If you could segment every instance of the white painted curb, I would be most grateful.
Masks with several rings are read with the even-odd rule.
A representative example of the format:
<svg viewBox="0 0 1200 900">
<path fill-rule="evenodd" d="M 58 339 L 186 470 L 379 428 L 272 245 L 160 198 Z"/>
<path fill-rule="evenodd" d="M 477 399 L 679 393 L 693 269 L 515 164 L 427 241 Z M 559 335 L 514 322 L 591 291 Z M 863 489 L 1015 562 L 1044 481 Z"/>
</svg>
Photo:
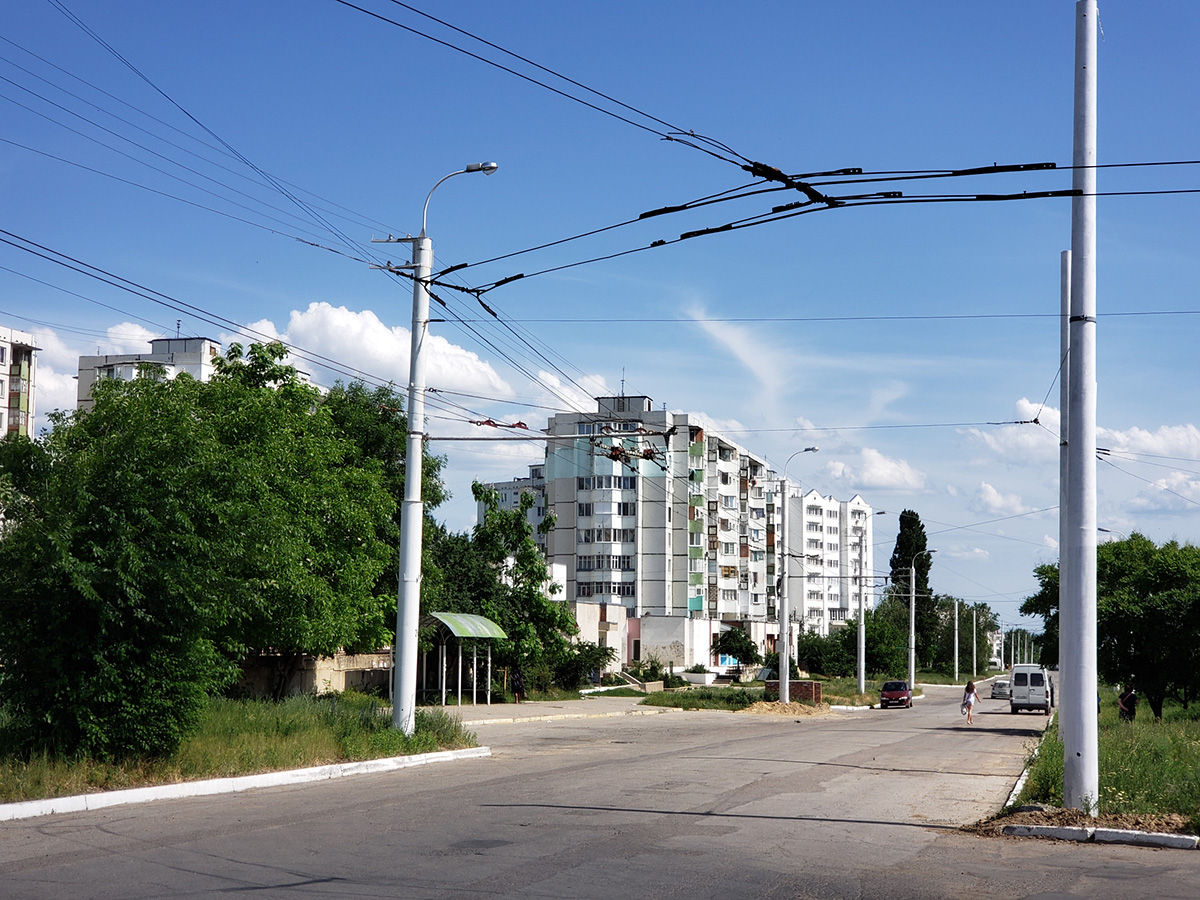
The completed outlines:
<svg viewBox="0 0 1200 900">
<path fill-rule="evenodd" d="M 59 813 L 94 810 L 112 806 L 244 791 L 260 788 L 303 783 L 356 775 L 378 773 L 434 763 L 492 756 L 489 746 L 372 760 L 227 778 L 198 781 L 5 804 L 0 804 L 0 822 Z"/>
<path fill-rule="evenodd" d="M 1145 832 L 1117 829 L 1095 828 L 1093 840 L 1099 843 L 1120 843 L 1165 848 L 1194 850 L 1200 848 L 1200 837 L 1193 835 Z"/>
</svg>

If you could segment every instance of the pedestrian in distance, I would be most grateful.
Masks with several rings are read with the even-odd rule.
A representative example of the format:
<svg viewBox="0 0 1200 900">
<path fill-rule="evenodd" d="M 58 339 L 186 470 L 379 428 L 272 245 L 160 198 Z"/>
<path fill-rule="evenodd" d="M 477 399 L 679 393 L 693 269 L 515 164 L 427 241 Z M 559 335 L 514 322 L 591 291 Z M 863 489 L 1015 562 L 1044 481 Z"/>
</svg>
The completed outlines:
<svg viewBox="0 0 1200 900">
<path fill-rule="evenodd" d="M 973 714 L 974 706 L 981 700 L 973 681 L 968 681 L 964 693 L 962 703 L 962 710 L 966 716 L 966 722 L 968 725 L 973 724 Z"/>
<path fill-rule="evenodd" d="M 1123 721 L 1132 723 L 1135 719 L 1138 700 L 1137 696 L 1130 684 L 1126 684 L 1124 691 L 1118 696 L 1119 718 Z"/>
<path fill-rule="evenodd" d="M 520 665 L 514 667 L 512 675 L 512 684 L 515 703 L 523 703 L 525 699 L 525 688 L 523 676 Z"/>
</svg>

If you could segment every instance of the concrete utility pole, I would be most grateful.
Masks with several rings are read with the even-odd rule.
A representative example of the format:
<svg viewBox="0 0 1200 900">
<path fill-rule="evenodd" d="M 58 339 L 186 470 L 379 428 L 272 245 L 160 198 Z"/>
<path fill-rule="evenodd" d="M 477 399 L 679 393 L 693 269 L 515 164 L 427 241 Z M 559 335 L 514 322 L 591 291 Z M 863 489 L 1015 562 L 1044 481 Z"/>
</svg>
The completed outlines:
<svg viewBox="0 0 1200 900">
<path fill-rule="evenodd" d="M 791 553 L 789 526 L 790 484 L 787 477 L 787 470 L 790 463 L 796 456 L 810 452 L 818 452 L 819 447 L 811 446 L 794 452 L 785 463 L 781 480 L 782 554 L 781 562 L 782 576 L 777 606 L 777 617 L 779 625 L 779 642 L 783 647 L 777 651 L 778 661 L 779 703 L 790 703 L 791 626 L 788 585 Z"/>
<path fill-rule="evenodd" d="M 493 173 L 499 166 L 493 162 L 471 164 L 440 179 L 430 190 L 423 207 L 421 233 L 412 242 L 413 298 L 407 419 L 408 427 L 405 467 L 405 492 L 402 507 L 395 662 L 393 673 L 393 726 L 410 736 L 415 729 L 416 689 L 423 533 L 422 465 L 423 459 L 425 372 L 424 346 L 429 324 L 429 280 L 433 259 L 432 241 L 425 232 L 429 202 L 436 188 L 453 176 L 473 172 Z"/>
<path fill-rule="evenodd" d="M 910 562 L 910 598 L 909 608 L 910 615 L 908 673 L 909 689 L 915 689 L 915 652 L 916 646 L 915 623 L 915 602 L 916 598 L 915 585 L 916 574 L 915 565 L 915 559 L 922 555 L 937 553 L 936 549 L 923 551 L 915 555 Z"/>
<path fill-rule="evenodd" d="M 959 621 L 958 598 L 954 597 L 954 680 L 957 685 L 959 677 Z"/>
<path fill-rule="evenodd" d="M 1064 806 L 1094 813 L 1099 796 L 1097 697 L 1098 679 L 1096 585 L 1096 254 L 1097 60 L 1098 11 L 1096 0 L 1077 0 L 1076 9 L 1075 72 L 1072 187 L 1078 192 L 1072 201 L 1071 276 L 1068 455 L 1067 541 L 1063 563 L 1068 572 L 1068 590 L 1060 609 L 1063 656 L 1062 663 L 1068 674 L 1063 680 L 1062 720 L 1065 724 L 1064 771 Z"/>
</svg>

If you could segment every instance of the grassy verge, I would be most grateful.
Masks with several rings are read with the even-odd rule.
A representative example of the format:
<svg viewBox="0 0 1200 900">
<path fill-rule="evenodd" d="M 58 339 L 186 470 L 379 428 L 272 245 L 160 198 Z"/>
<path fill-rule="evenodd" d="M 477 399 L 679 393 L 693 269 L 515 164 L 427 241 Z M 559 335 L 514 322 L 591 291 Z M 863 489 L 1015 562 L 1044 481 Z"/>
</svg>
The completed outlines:
<svg viewBox="0 0 1200 900">
<path fill-rule="evenodd" d="M 738 710 L 746 708 L 756 702 L 763 700 L 763 690 L 754 688 L 698 687 L 688 691 L 655 693 L 646 696 L 641 705 L 671 707 L 690 709 Z"/>
<path fill-rule="evenodd" d="M 1134 723 L 1119 722 L 1114 704 L 1110 702 L 1101 709 L 1098 731 L 1099 775 L 1100 796 L 1098 812 L 1103 815 L 1136 814 L 1180 814 L 1190 818 L 1189 828 L 1194 833 L 1200 829 L 1200 710 L 1166 705 L 1162 722 L 1157 722 L 1142 709 Z M 1058 732 L 1056 719 L 1043 738 L 1035 758 L 1031 758 L 1029 775 L 1017 803 L 1041 803 L 1061 807 L 1063 800 L 1063 744 Z"/>
<path fill-rule="evenodd" d="M 163 759 L 111 762 L 38 756 L 25 760 L 0 757 L 0 803 L 265 772 L 476 746 L 475 735 L 463 729 L 458 718 L 438 708 L 417 709 L 415 734 L 408 736 L 391 728 L 391 718 L 382 701 L 360 694 L 350 693 L 320 697 L 300 696 L 278 703 L 213 699 L 199 727 L 172 756 Z"/>
</svg>

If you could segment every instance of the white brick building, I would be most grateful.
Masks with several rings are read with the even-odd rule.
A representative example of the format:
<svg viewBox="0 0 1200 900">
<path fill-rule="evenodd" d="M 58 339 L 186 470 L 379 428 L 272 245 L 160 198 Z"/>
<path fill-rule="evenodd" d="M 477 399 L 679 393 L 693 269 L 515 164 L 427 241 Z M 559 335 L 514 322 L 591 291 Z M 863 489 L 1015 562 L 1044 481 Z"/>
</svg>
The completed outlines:
<svg viewBox="0 0 1200 900">
<path fill-rule="evenodd" d="M 781 482 L 763 457 L 704 427 L 690 414 L 654 410 L 648 397 L 598 397 L 596 413 L 559 414 L 549 418 L 546 433 L 561 439 L 548 441 L 542 478 L 519 479 L 494 485 L 502 494 L 540 490 L 557 521 L 544 546 L 549 564 L 568 601 L 575 603 L 579 624 L 599 622 L 598 633 L 580 636 L 617 649 L 621 661 L 640 657 L 644 649 L 680 666 L 710 662 L 707 653 L 714 621 L 743 624 L 766 652 L 774 651 L 777 632 L 777 585 L 782 575 Z M 872 509 L 858 496 L 843 502 L 789 485 L 789 598 L 794 620 L 805 630 L 829 631 L 856 616 L 861 572 L 872 572 Z M 866 603 L 874 604 L 868 586 Z"/>
</svg>

